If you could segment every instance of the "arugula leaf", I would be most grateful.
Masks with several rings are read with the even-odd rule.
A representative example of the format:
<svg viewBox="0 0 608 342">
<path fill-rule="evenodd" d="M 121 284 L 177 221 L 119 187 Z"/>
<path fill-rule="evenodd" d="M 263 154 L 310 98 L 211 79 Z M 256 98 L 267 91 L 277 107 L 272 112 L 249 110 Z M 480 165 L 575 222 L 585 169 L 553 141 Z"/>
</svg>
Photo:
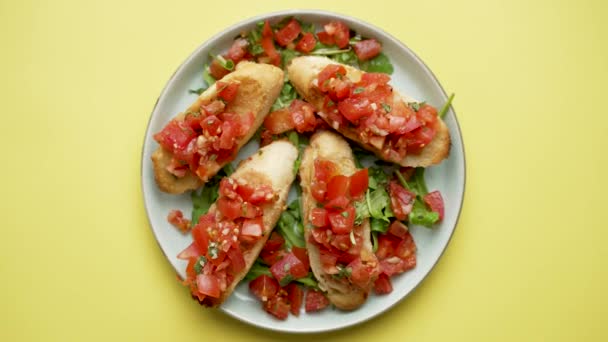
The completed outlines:
<svg viewBox="0 0 608 342">
<path fill-rule="evenodd" d="M 307 276 L 302 278 L 295 279 L 295 282 L 299 283 L 307 287 L 319 290 L 318 283 L 312 272 L 309 272 Z"/>
<path fill-rule="evenodd" d="M 254 56 L 260 55 L 260 54 L 264 53 L 264 50 L 260 43 L 262 35 L 263 25 L 264 27 L 264 21 L 259 21 L 261 22 L 256 23 L 256 29 L 251 30 L 247 36 L 248 43 L 248 49 L 250 53 Z"/>
<path fill-rule="evenodd" d="M 275 111 L 282 108 L 288 107 L 291 103 L 291 102 L 297 98 L 297 93 L 295 89 L 289 82 L 290 81 L 285 81 L 281 90 L 279 97 L 275 101 L 271 108 L 271 112 Z"/>
<path fill-rule="evenodd" d="M 291 202 L 286 210 L 280 215 L 276 230 L 282 235 L 285 240 L 286 245 L 289 250 L 292 246 L 305 247 L 304 232 L 304 228 L 300 218 L 301 218 L 299 198 Z"/>
<path fill-rule="evenodd" d="M 361 69 L 367 72 L 379 72 L 388 74 L 392 74 L 394 70 L 393 66 L 388 57 L 384 53 L 380 53 L 379 55 L 369 60 L 365 61 L 359 61 L 359 65 Z"/>
<path fill-rule="evenodd" d="M 203 73 L 203 79 L 207 85 L 207 87 L 209 87 L 214 84 L 216 80 L 215 79 L 213 76 L 211 76 L 209 69 L 209 64 L 205 65 Z"/>
<path fill-rule="evenodd" d="M 285 68 L 292 59 L 298 56 L 301 54 L 297 51 L 288 49 L 283 49 L 280 51 L 282 63 L 283 68 Z"/>
<path fill-rule="evenodd" d="M 366 201 L 357 201 L 354 203 L 355 209 L 355 220 L 354 224 L 356 225 L 360 225 L 363 221 L 365 219 L 370 217 L 370 214 L 368 206 Z"/>
<path fill-rule="evenodd" d="M 366 198 L 370 215 L 373 218 L 380 219 L 384 220 L 388 222 L 390 220 L 384 214 L 383 209 L 390 205 L 390 200 L 389 196 L 384 187 L 380 187 L 372 191 L 367 194 Z"/>
<path fill-rule="evenodd" d="M 413 208 L 409 215 L 409 219 L 410 223 L 430 227 L 434 224 L 439 220 L 439 213 L 429 210 L 426 206 L 421 200 L 417 198 L 414 203 Z"/>
<path fill-rule="evenodd" d="M 383 220 L 375 218 L 371 218 L 370 223 L 370 228 L 372 232 L 386 233 L 388 231 L 389 223 L 388 221 Z"/>
<path fill-rule="evenodd" d="M 192 191 L 191 196 L 193 207 L 192 212 L 191 225 L 193 226 L 198 223 L 200 216 L 205 215 L 208 211 L 210 206 L 217 200 L 219 192 L 219 183 L 223 177 L 231 175 L 234 170 L 232 164 L 228 163 L 198 191 Z"/>
<path fill-rule="evenodd" d="M 379 167 L 368 167 L 369 188 L 373 189 L 377 189 L 381 187 L 383 187 L 387 184 L 389 179 L 388 178 L 387 174 Z"/>
<path fill-rule="evenodd" d="M 306 32 L 315 34 L 315 27 L 313 23 L 306 23 L 299 20 L 298 21 L 301 27 L 302 32 L 306 33 Z"/>
<path fill-rule="evenodd" d="M 314 55 L 330 56 L 350 52 L 348 51 L 352 51 L 350 48 L 346 49 L 340 49 L 334 46 L 329 47 L 326 45 L 319 43 L 315 46 L 315 49 L 309 54 Z M 340 58 L 346 58 L 346 56 L 342 57 Z"/>
<path fill-rule="evenodd" d="M 337 62 L 357 67 L 359 66 L 359 63 L 358 58 L 352 49 L 347 51 L 335 54 L 330 57 Z"/>
<path fill-rule="evenodd" d="M 245 281 L 249 281 L 253 280 L 262 275 L 266 275 L 272 277 L 269 266 L 264 265 L 259 257 L 252 266 L 251 268 L 244 278 Z"/>
<path fill-rule="evenodd" d="M 443 118 L 447 112 L 455 95 L 453 92 L 449 97 L 447 101 L 437 115 L 441 118 Z"/>
<path fill-rule="evenodd" d="M 378 237 L 377 239 L 378 232 L 373 231 L 371 232 L 372 240 L 372 251 L 375 253 L 377 251 L 378 247 Z"/>
</svg>

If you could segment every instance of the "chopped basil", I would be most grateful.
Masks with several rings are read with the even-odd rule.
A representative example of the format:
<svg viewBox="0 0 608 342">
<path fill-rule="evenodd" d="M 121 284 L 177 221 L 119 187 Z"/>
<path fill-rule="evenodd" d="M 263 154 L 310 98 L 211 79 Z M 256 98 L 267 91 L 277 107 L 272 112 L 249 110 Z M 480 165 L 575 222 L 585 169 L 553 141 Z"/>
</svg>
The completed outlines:
<svg viewBox="0 0 608 342">
<path fill-rule="evenodd" d="M 285 286 L 290 283 L 290 282 L 294 280 L 293 276 L 291 274 L 287 274 L 286 276 L 282 278 L 279 282 L 279 284 L 281 287 Z"/>
<path fill-rule="evenodd" d="M 365 88 L 363 87 L 358 87 L 354 89 L 353 94 L 357 94 L 361 93 L 365 91 Z"/>
<path fill-rule="evenodd" d="M 341 216 L 347 218 L 348 218 L 349 215 L 347 211 L 345 211 L 341 213 Z"/>
<path fill-rule="evenodd" d="M 219 251 L 218 247 L 217 242 L 210 242 L 208 246 L 208 254 L 211 259 L 217 259 L 219 255 Z"/>
<path fill-rule="evenodd" d="M 279 97 L 278 96 L 271 108 L 271 112 L 287 107 L 292 103 L 292 101 L 296 99 L 298 95 L 295 89 L 289 82 L 290 81 L 285 81 L 281 90 Z"/>
<path fill-rule="evenodd" d="M 314 276 L 315 275 L 311 272 L 310 271 L 306 277 L 296 279 L 295 281 L 307 287 L 319 290 L 318 283 L 318 282 Z"/>
<path fill-rule="evenodd" d="M 391 111 L 391 106 L 385 103 L 382 103 L 382 105 L 383 109 L 387 112 L 385 113 L 390 113 Z"/>
<path fill-rule="evenodd" d="M 197 260 L 194 265 L 194 269 L 197 275 L 200 274 L 203 268 L 207 262 L 207 258 L 204 256 L 200 256 Z"/>
<path fill-rule="evenodd" d="M 351 276 L 352 272 L 352 268 L 348 267 L 345 267 L 340 265 L 336 265 L 337 269 L 338 269 L 338 273 L 334 275 L 334 277 L 339 278 L 347 278 Z"/>
</svg>

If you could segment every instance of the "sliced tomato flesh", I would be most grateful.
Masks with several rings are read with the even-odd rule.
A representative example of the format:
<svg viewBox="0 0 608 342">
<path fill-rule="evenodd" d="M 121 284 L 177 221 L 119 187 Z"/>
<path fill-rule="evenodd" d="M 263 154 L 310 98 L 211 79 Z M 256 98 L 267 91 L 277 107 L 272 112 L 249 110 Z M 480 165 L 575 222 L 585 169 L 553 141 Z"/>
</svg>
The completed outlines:
<svg viewBox="0 0 608 342">
<path fill-rule="evenodd" d="M 325 308 L 329 305 L 329 301 L 323 292 L 313 289 L 309 289 L 306 294 L 305 301 L 305 309 L 306 313 L 319 311 Z"/>
<path fill-rule="evenodd" d="M 363 61 L 368 60 L 372 58 L 377 56 L 380 52 L 382 47 L 378 41 L 374 39 L 368 39 L 357 42 L 354 46 L 354 50 L 359 60 Z"/>
<path fill-rule="evenodd" d="M 267 275 L 260 275 L 249 283 L 249 289 L 259 300 L 266 301 L 277 293 L 279 289 L 279 284 L 274 278 Z"/>
<path fill-rule="evenodd" d="M 427 194 L 423 197 L 424 202 L 430 207 L 432 211 L 437 212 L 439 215 L 439 219 L 442 220 L 444 216 L 444 202 L 441 193 L 438 191 L 434 191 Z"/>
</svg>

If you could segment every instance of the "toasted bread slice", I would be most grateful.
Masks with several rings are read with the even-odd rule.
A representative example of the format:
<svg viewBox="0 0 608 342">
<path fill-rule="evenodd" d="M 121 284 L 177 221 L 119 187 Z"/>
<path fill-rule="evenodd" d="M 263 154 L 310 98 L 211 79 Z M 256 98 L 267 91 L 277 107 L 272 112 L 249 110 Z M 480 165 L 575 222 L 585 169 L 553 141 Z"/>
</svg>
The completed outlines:
<svg viewBox="0 0 608 342">
<path fill-rule="evenodd" d="M 302 189 L 302 203 L 306 245 L 309 255 L 312 270 L 319 282 L 319 286 L 327 292 L 328 300 L 338 308 L 344 310 L 353 310 L 360 306 L 366 301 L 373 282 L 366 288 L 361 288 L 350 283 L 345 279 L 338 279 L 324 272 L 321 265 L 319 248 L 315 244 L 310 242 L 309 215 L 312 209 L 318 205 L 311 193 L 311 185 L 314 178 L 314 161 L 317 159 L 330 160 L 338 166 L 340 174 L 349 176 L 357 171 L 352 152 L 347 142 L 337 134 L 329 131 L 321 131 L 314 134 L 310 140 L 310 144 L 304 151 L 299 173 Z M 361 225 L 364 238 L 361 254 L 361 261 L 375 263 L 377 262 L 370 239 L 370 227 L 369 220 L 365 219 Z"/>
<path fill-rule="evenodd" d="M 332 123 L 322 111 L 324 101 L 324 97 L 314 84 L 320 71 L 330 64 L 341 64 L 324 57 L 312 56 L 296 57 L 291 62 L 287 69 L 289 79 L 299 94 L 316 107 L 319 116 L 325 120 L 332 127 Z M 427 146 L 423 148 L 421 153 L 417 155 L 410 154 L 398 163 L 403 166 L 416 167 L 424 167 L 440 163 L 444 159 L 448 156 L 450 148 L 450 135 L 447 127 L 440 117 L 438 121 L 436 136 L 433 139 Z M 347 127 L 338 127 L 337 130 L 344 136 L 377 155 L 381 159 L 386 159 L 378 148 L 369 143 L 365 143 L 360 140 L 358 134 L 353 130 Z M 360 80 L 364 72 L 348 65 L 343 65 L 347 71 L 347 76 L 351 81 L 356 82 Z M 394 94 L 395 100 L 399 100 L 407 102 L 414 102 L 415 100 L 405 95 L 400 94 L 395 91 Z"/>
<path fill-rule="evenodd" d="M 244 61 L 238 64 L 235 71 L 225 76 L 221 81 L 226 82 L 236 82 L 240 83 L 236 97 L 227 106 L 224 111 L 241 115 L 253 113 L 255 120 L 248 133 L 237 141 L 237 151 L 250 140 L 262 123 L 279 94 L 284 82 L 284 73 L 280 68 L 266 64 L 258 64 Z M 207 175 L 203 180 L 188 170 L 186 176 L 179 178 L 170 173 L 167 168 L 172 159 L 172 153 L 160 146 L 152 155 L 155 178 L 160 189 L 165 192 L 177 194 L 198 188 L 219 171 L 228 161 L 220 163 L 209 160 L 205 166 L 207 170 Z M 176 118 L 182 121 L 186 113 L 199 110 L 201 105 L 209 103 L 217 98 L 217 91 L 215 83 L 202 93 L 197 99 L 184 113 L 180 113 Z"/>
<path fill-rule="evenodd" d="M 239 274 L 235 275 L 234 281 L 229 285 L 219 298 L 206 297 L 203 304 L 215 307 L 221 305 L 230 295 L 238 284 L 245 276 L 256 260 L 285 207 L 290 187 L 295 178 L 293 167 L 294 163 L 298 156 L 298 150 L 289 142 L 285 140 L 278 140 L 262 148 L 256 153 L 240 163 L 237 169 L 230 177 L 238 183 L 243 181 L 252 186 L 269 185 L 278 195 L 276 201 L 262 206 L 264 229 L 263 236 L 253 245 L 243 252 L 246 268 Z M 215 203 L 210 208 L 210 212 L 215 211 Z"/>
</svg>

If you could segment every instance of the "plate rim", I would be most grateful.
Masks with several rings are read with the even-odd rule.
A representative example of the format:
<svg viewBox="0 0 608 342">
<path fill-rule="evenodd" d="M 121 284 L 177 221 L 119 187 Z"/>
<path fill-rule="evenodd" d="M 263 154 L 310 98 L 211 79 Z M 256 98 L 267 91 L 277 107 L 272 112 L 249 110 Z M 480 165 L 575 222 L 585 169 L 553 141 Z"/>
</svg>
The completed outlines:
<svg viewBox="0 0 608 342">
<path fill-rule="evenodd" d="M 140 183 L 144 207 L 149 228 L 154 236 L 157 246 L 168 261 L 170 257 L 166 254 L 152 225 L 150 211 L 146 200 L 147 196 L 146 189 L 144 182 L 145 152 L 146 141 L 152 120 L 160 99 L 166 95 L 169 85 L 173 84 L 178 73 L 198 55 L 200 51 L 206 48 L 209 43 L 222 37 L 226 31 L 258 21 L 272 17 L 294 15 L 313 15 L 343 19 L 357 22 L 366 27 L 382 33 L 400 48 L 412 57 L 416 62 L 422 66 L 422 71 L 429 76 L 432 81 L 441 91 L 445 102 L 449 97 L 436 76 L 424 61 L 409 47 L 390 33 L 375 25 L 353 16 L 331 11 L 315 9 L 290 9 L 269 12 L 246 18 L 220 30 L 201 43 L 177 67 L 166 82 L 155 102 L 150 113 L 143 138 L 140 159 Z M 459 206 L 455 221 L 448 238 L 436 259 L 423 275 L 418 283 L 408 292 L 399 299 L 383 308 L 374 314 L 332 327 L 327 328 L 300 330 L 289 330 L 281 329 L 280 324 L 268 326 L 259 324 L 241 317 L 220 307 L 218 311 L 239 321 L 265 330 L 293 334 L 305 334 L 336 331 L 364 323 L 385 313 L 404 300 L 424 282 L 442 258 L 452 239 L 460 221 L 466 192 L 467 174 L 466 151 L 461 128 L 455 111 L 451 103 L 448 111 L 452 112 L 459 139 L 459 145 L 455 145 L 452 140 L 451 148 L 455 147 L 461 149 L 462 159 L 462 173 L 463 177 L 462 188 L 462 193 L 458 202 Z M 179 273 L 173 266 L 169 261 L 170 268 Z"/>
</svg>

